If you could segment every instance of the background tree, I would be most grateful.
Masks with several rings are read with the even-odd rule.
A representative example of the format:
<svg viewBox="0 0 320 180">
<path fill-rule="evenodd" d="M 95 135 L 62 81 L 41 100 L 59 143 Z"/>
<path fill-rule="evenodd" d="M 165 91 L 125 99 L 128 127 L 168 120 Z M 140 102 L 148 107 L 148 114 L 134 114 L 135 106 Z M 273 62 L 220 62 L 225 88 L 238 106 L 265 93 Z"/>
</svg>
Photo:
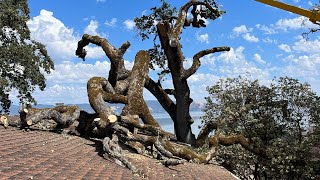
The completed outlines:
<svg viewBox="0 0 320 180">
<path fill-rule="evenodd" d="M 29 10 L 27 0 L 1 0 L 0 3 L 0 78 L 0 104 L 2 108 L 0 112 L 8 113 L 11 102 L 9 98 L 9 93 L 16 89 L 21 103 L 24 100 L 32 102 L 36 102 L 31 93 L 38 87 L 43 91 L 46 86 L 44 73 L 49 73 L 54 67 L 53 62 L 48 55 L 44 45 L 30 39 L 30 32 L 26 23 L 29 19 Z"/>
<path fill-rule="evenodd" d="M 207 102 L 203 119 L 205 123 L 213 122 L 219 124 L 214 134 L 222 134 L 227 136 L 235 134 L 242 134 L 256 148 L 263 149 L 266 153 L 266 158 L 248 151 L 237 145 L 219 148 L 219 153 L 218 160 L 227 168 L 243 179 L 259 179 L 263 178 L 268 179 L 305 179 L 314 178 L 320 175 L 319 158 L 319 152 L 320 124 L 320 103 L 319 98 L 311 89 L 309 84 L 302 84 L 297 80 L 285 77 L 274 80 L 270 86 L 260 85 L 257 80 L 253 81 L 243 77 L 221 80 L 215 85 L 208 89 L 210 96 L 206 98 Z"/>
</svg>

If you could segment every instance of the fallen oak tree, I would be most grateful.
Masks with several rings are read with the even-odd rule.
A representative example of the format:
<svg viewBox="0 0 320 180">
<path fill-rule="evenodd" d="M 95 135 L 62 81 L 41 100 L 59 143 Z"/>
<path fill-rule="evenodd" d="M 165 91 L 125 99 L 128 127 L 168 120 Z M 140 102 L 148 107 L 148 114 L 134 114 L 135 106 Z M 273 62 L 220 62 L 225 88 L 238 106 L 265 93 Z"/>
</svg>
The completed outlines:
<svg viewBox="0 0 320 180">
<path fill-rule="evenodd" d="M 106 79 L 99 77 L 93 77 L 88 82 L 88 91 L 89 101 L 93 109 L 97 110 L 98 115 L 102 114 L 98 120 L 101 121 L 98 125 L 100 132 L 106 131 L 106 135 L 110 135 L 103 140 L 104 148 L 108 155 L 122 163 L 134 172 L 138 172 L 137 168 L 121 155 L 122 149 L 118 142 L 125 144 L 134 149 L 139 153 L 145 155 L 151 155 L 156 154 L 156 156 L 165 166 L 179 164 L 188 161 L 203 163 L 208 163 L 214 155 L 215 147 L 203 154 L 198 153 L 188 145 L 183 143 L 178 142 L 174 135 L 161 129 L 156 121 L 152 116 L 143 98 L 143 92 L 145 81 L 148 77 L 149 64 L 150 58 L 149 54 L 145 51 L 139 51 L 136 56 L 133 68 L 126 79 L 123 79 L 121 85 L 125 84 L 128 86 L 121 89 L 126 89 L 126 91 L 115 93 L 115 89 L 120 89 L 116 87 L 114 89 Z M 110 116 L 114 116 L 114 114 L 104 102 L 113 102 L 112 100 L 126 104 L 120 116 L 114 121 L 110 122 Z M 105 41 L 107 40 L 96 37 L 92 37 L 91 39 Z M 139 124 L 139 117 L 144 123 L 145 124 Z M 86 40 L 90 35 L 84 35 Z M 81 40 L 78 44 L 82 44 Z M 138 129 L 135 133 L 134 129 Z M 119 84 L 117 81 L 115 85 Z"/>
<path fill-rule="evenodd" d="M 46 119 L 51 119 L 63 127 L 68 127 L 75 122 L 75 120 L 79 118 L 80 114 L 80 110 L 79 107 L 75 106 L 57 106 L 53 108 L 47 108 L 41 109 L 33 108 L 29 103 L 25 109 L 23 104 L 22 107 L 19 112 L 21 120 L 21 125 L 24 126 L 30 126 L 37 123 L 41 120 Z"/>
<path fill-rule="evenodd" d="M 19 112 L 20 119 L 18 119 L 14 116 L 10 116 L 6 119 L 8 124 L 11 126 L 19 127 L 22 129 L 37 129 L 53 131 L 61 132 L 69 134 L 73 134 L 79 136 L 91 137 L 100 135 L 96 131 L 95 120 L 99 118 L 96 113 L 92 114 L 88 113 L 82 110 L 78 106 L 72 105 L 70 106 L 62 105 L 51 108 L 36 108 L 32 107 L 28 101 L 25 105 L 23 102 Z"/>
<path fill-rule="evenodd" d="M 190 89 L 186 80 L 198 70 L 201 65 L 200 58 L 206 55 L 218 52 L 229 51 L 230 47 L 216 47 L 200 51 L 194 55 L 192 66 L 186 70 L 183 66 L 185 59 L 182 52 L 182 47 L 180 43 L 180 35 L 184 27 L 190 26 L 198 28 L 205 26 L 201 18 L 210 19 L 217 19 L 222 13 L 218 8 L 214 1 L 190 1 L 180 8 L 178 15 L 174 17 L 174 10 L 169 10 L 169 5 L 164 1 L 160 1 L 163 3 L 161 7 L 152 9 L 154 13 L 149 16 L 145 16 L 135 19 L 138 29 L 147 33 L 142 32 L 141 35 L 146 37 L 154 32 L 161 42 L 159 46 L 155 44 L 154 48 L 147 51 L 139 51 L 136 56 L 132 71 L 125 69 L 123 55 L 130 46 L 130 42 L 125 42 L 117 49 L 106 39 L 101 37 L 84 34 L 82 38 L 78 43 L 76 55 L 85 60 L 86 54 L 85 46 L 93 44 L 101 47 L 111 62 L 111 66 L 108 79 L 100 77 L 94 77 L 88 81 L 88 93 L 89 101 L 92 107 L 100 117 L 98 127 L 102 132 L 106 131 L 107 137 L 103 140 L 104 149 L 107 155 L 126 166 L 134 172 L 138 172 L 137 168 L 126 159 L 122 154 L 122 147 L 118 144 L 124 144 L 134 149 L 139 153 L 160 159 L 164 165 L 175 165 L 187 161 L 201 163 L 208 163 L 214 156 L 217 148 L 219 144 L 225 145 L 240 144 L 247 149 L 253 152 L 258 152 L 263 151 L 252 146 L 250 141 L 241 135 L 229 137 L 225 137 L 219 134 L 209 137 L 210 133 L 218 128 L 218 126 L 211 126 L 209 129 L 207 124 L 197 139 L 193 135 L 190 127 L 193 121 L 189 113 L 189 107 L 193 100 L 190 97 Z M 175 131 L 175 135 L 162 130 L 150 113 L 143 98 L 143 87 L 150 91 L 156 98 L 172 119 L 174 123 Z M 165 62 L 157 62 L 156 64 L 166 68 L 160 74 L 158 83 L 148 76 L 148 66 L 152 67 L 150 60 L 154 61 L 161 59 Z M 115 114 L 107 107 L 105 102 L 114 103 L 122 103 L 126 105 L 117 121 L 111 123 L 108 117 Z M 167 73 L 171 73 L 174 89 L 164 89 L 161 84 L 161 77 Z M 207 151 L 201 153 L 196 151 L 196 147 L 201 147 L 208 146 Z M 188 19 L 187 13 L 191 7 L 192 19 Z M 170 95 L 174 95 L 175 101 L 170 98 Z M 143 124 L 138 123 L 140 118 L 143 122 Z M 148 31 L 153 28 L 154 31 Z"/>
</svg>

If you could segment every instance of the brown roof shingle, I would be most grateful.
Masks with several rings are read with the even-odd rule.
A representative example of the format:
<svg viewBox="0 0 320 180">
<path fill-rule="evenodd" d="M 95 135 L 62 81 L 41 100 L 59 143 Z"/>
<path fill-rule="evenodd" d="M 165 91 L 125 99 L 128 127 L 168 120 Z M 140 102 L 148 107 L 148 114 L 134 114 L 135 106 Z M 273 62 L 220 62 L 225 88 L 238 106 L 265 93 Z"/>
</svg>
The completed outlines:
<svg viewBox="0 0 320 180">
<path fill-rule="evenodd" d="M 97 140 L 90 140 L 79 137 L 59 134 L 43 131 L 36 131 L 24 132 L 18 129 L 11 127 L 5 129 L 0 125 L 0 179 L 79 179 L 142 179 L 134 174 L 129 170 L 114 163 L 110 160 L 106 160 L 102 156 L 101 142 Z M 160 164 L 155 160 L 140 155 L 130 154 L 126 154 L 130 159 L 135 164 L 137 168 L 141 169 L 148 179 L 214 179 L 219 180 L 237 179 L 228 172 L 228 171 L 217 165 L 200 165 L 188 163 L 168 168 Z"/>
</svg>

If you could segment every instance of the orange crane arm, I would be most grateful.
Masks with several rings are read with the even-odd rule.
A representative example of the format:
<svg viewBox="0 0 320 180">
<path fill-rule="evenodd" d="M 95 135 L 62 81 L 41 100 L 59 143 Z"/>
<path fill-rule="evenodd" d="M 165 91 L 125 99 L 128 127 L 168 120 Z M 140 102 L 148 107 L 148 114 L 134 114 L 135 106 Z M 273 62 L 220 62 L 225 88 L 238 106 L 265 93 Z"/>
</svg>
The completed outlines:
<svg viewBox="0 0 320 180">
<path fill-rule="evenodd" d="M 287 4 L 274 0 L 255 0 L 257 1 L 268 5 L 282 9 L 290 12 L 304 16 L 309 18 L 311 22 L 316 23 L 318 22 L 316 21 L 320 21 L 320 15 L 319 11 L 311 11 L 307 10 L 294 6 Z"/>
</svg>

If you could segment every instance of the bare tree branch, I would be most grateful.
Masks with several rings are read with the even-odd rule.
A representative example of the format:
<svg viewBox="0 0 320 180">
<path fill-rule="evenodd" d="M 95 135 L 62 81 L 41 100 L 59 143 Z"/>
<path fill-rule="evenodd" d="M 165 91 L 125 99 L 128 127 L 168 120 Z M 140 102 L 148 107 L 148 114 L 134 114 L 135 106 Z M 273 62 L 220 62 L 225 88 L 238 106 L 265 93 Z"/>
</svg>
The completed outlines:
<svg viewBox="0 0 320 180">
<path fill-rule="evenodd" d="M 165 91 L 159 84 L 155 82 L 149 77 L 146 80 L 145 87 L 156 97 L 158 101 L 161 105 L 168 113 L 173 120 L 175 117 L 175 112 L 176 106 L 175 104 L 168 95 Z"/>
<path fill-rule="evenodd" d="M 111 85 L 114 87 L 116 83 L 119 79 L 124 79 L 128 77 L 129 73 L 129 72 L 124 66 L 124 61 L 123 56 L 126 51 L 130 46 L 130 44 L 128 41 L 123 44 L 122 45 L 119 49 L 116 49 L 108 40 L 104 38 L 100 38 L 99 36 L 93 36 L 86 34 L 84 34 L 82 38 L 78 43 L 78 46 L 76 51 L 76 55 L 84 59 L 86 55 L 86 52 L 84 48 L 86 46 L 90 43 L 94 44 L 101 47 L 105 53 L 108 58 L 110 59 L 111 65 L 111 66 L 108 79 Z"/>
<path fill-rule="evenodd" d="M 189 7 L 195 3 L 192 1 L 190 1 L 180 8 L 179 14 L 174 27 L 172 31 L 173 32 L 169 32 L 170 34 L 170 41 L 169 43 L 171 47 L 177 47 L 179 43 L 179 37 L 182 32 L 183 26 L 185 25 L 185 21 L 187 16 L 188 9 L 191 8 Z"/>
<path fill-rule="evenodd" d="M 188 78 L 196 72 L 200 66 L 201 65 L 200 58 L 206 55 L 213 53 L 225 51 L 229 51 L 230 49 L 230 47 L 215 47 L 213 48 L 204 50 L 199 52 L 195 55 L 193 57 L 193 61 L 192 65 L 189 69 L 184 71 L 183 76 L 183 78 Z"/>
<path fill-rule="evenodd" d="M 226 136 L 220 135 L 218 136 L 214 136 L 209 138 L 209 145 L 211 146 L 215 146 L 218 144 L 225 145 L 223 146 L 228 146 L 236 144 L 240 144 L 242 147 L 251 152 L 264 158 L 268 159 L 272 158 L 268 154 L 265 149 L 254 147 L 249 141 L 249 140 L 242 135 L 238 135 Z"/>
<path fill-rule="evenodd" d="M 179 43 L 179 37 L 182 32 L 183 27 L 188 26 L 192 23 L 193 28 L 194 27 L 206 27 L 205 23 L 202 19 L 198 19 L 198 14 L 199 14 L 196 10 L 198 5 L 205 6 L 209 11 L 215 15 L 215 17 L 219 17 L 220 15 L 218 10 L 213 8 L 207 1 L 203 2 L 199 2 L 196 0 L 192 0 L 190 1 L 180 8 L 178 16 L 176 20 L 176 23 L 173 29 L 170 33 L 170 42 L 169 42 L 171 47 L 177 47 Z M 192 5 L 193 7 L 191 14 L 193 15 L 193 19 L 188 21 L 187 17 L 187 13 L 189 9 Z"/>
<path fill-rule="evenodd" d="M 218 125 L 216 122 L 210 121 L 206 123 L 202 128 L 196 140 L 196 147 L 200 147 L 203 146 L 208 139 L 209 135 L 213 130 L 217 129 Z"/>
</svg>

